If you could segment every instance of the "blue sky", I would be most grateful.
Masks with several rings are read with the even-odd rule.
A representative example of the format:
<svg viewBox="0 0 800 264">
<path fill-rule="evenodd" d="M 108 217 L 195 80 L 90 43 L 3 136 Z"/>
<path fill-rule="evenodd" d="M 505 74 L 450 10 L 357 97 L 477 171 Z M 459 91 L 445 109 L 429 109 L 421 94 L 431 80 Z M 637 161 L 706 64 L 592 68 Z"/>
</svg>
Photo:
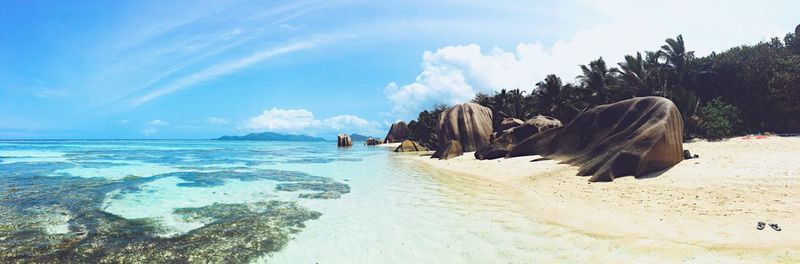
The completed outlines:
<svg viewBox="0 0 800 264">
<path fill-rule="evenodd" d="M 787 1 L 771 1 L 767 4 L 749 1 L 580 1 L 207 1 L 0 1 L 0 138 L 211 138 L 226 134 L 243 134 L 262 131 L 308 134 L 329 137 L 338 132 L 358 132 L 382 137 L 391 122 L 413 118 L 418 111 L 438 103 L 452 104 L 466 101 L 477 92 L 513 88 L 531 89 L 534 83 L 553 72 L 570 81 L 578 72 L 578 65 L 601 56 L 615 64 L 625 55 L 645 49 L 657 49 L 665 38 L 683 34 L 689 48 L 701 55 L 740 44 L 753 43 L 791 32 L 799 21 L 800 5 Z"/>
</svg>

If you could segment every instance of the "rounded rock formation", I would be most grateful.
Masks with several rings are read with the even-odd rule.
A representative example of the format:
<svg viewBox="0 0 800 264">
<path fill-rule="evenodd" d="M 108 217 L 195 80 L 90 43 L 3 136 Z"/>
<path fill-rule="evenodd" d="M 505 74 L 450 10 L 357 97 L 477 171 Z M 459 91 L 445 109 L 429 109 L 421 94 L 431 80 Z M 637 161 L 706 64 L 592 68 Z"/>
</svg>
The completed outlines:
<svg viewBox="0 0 800 264">
<path fill-rule="evenodd" d="M 537 133 L 545 131 L 554 128 L 562 126 L 562 122 L 552 117 L 547 116 L 537 115 L 537 116 L 526 121 L 524 125 L 529 125 L 535 127 L 538 131 Z"/>
<path fill-rule="evenodd" d="M 442 112 L 439 118 L 437 128 L 437 137 L 441 146 L 446 146 L 452 140 L 459 141 L 464 152 L 474 151 L 481 147 L 488 145 L 490 137 L 492 133 L 492 112 L 490 109 L 474 103 L 466 103 L 451 107 Z"/>
<path fill-rule="evenodd" d="M 800 38 L 800 24 L 798 24 L 795 30 L 795 36 L 796 38 Z"/>
<path fill-rule="evenodd" d="M 525 123 L 521 120 L 516 118 L 506 118 L 501 121 L 500 126 L 501 130 L 503 131 L 520 126 L 524 124 Z"/>
<path fill-rule="evenodd" d="M 504 145 L 497 143 L 493 143 L 483 147 L 479 149 L 474 153 L 474 157 L 479 160 L 488 160 L 506 157 L 509 151 Z"/>
<path fill-rule="evenodd" d="M 388 133 L 384 140 L 384 143 L 392 143 L 401 142 L 407 139 L 410 130 L 405 122 L 399 121 L 398 123 L 392 124 Z"/>
<path fill-rule="evenodd" d="M 631 175 L 637 177 L 669 168 L 683 160 L 683 124 L 681 115 L 674 103 L 663 97 L 640 97 L 596 107 L 579 115 L 566 126 L 552 129 L 533 135 L 517 145 L 507 153 L 509 157 L 536 155 L 561 160 L 566 163 L 579 166 L 578 176 L 591 176 L 590 181 L 612 181 L 618 177 Z"/>
<path fill-rule="evenodd" d="M 350 136 L 347 134 L 339 134 L 337 137 L 337 146 L 340 147 L 348 147 L 352 146 L 352 142 Z"/>
<path fill-rule="evenodd" d="M 451 140 L 448 144 L 442 146 L 433 154 L 431 158 L 437 158 L 441 160 L 445 160 L 459 156 L 463 155 L 463 149 L 459 141 Z"/>
<path fill-rule="evenodd" d="M 409 140 L 405 140 L 401 142 L 401 144 L 393 151 L 398 152 L 409 152 L 424 151 L 428 151 L 428 149 L 422 146 L 416 142 Z"/>
<path fill-rule="evenodd" d="M 492 143 L 498 144 L 502 146 L 506 149 L 511 149 L 515 145 L 533 135 L 550 129 L 562 126 L 562 123 L 557 119 L 547 116 L 539 115 L 526 121 L 523 125 L 503 131 L 493 138 Z"/>
</svg>

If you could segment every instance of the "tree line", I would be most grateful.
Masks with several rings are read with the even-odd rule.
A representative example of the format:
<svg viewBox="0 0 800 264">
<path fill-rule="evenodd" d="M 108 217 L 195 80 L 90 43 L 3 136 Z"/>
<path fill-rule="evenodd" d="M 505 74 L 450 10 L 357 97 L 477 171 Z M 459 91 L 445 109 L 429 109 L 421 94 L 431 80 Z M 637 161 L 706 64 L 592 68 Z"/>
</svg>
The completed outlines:
<svg viewBox="0 0 800 264">
<path fill-rule="evenodd" d="M 800 132 L 800 38 L 793 33 L 789 33 L 782 40 L 776 37 L 754 45 L 744 45 L 702 57 L 696 57 L 693 51 L 688 51 L 682 35 L 666 39 L 664 45 L 657 49 L 624 56 L 623 61 L 610 67 L 602 57 L 580 66 L 581 74 L 575 77 L 575 82 L 564 82 L 561 77 L 551 74 L 532 86 L 531 92 L 519 89 L 501 90 L 492 94 L 478 93 L 472 101 L 491 109 L 494 114 L 494 125 L 497 129 L 501 120 L 508 117 L 518 118 L 524 120 L 539 115 L 553 116 L 566 124 L 579 113 L 596 106 L 642 96 L 662 96 L 674 102 L 684 118 L 686 138 L 701 137 L 711 139 L 718 139 L 741 134 L 764 132 Z M 432 147 L 436 144 L 435 133 L 437 116 L 447 107 L 439 105 L 430 110 L 422 111 L 416 120 L 410 122 L 411 138 Z"/>
</svg>

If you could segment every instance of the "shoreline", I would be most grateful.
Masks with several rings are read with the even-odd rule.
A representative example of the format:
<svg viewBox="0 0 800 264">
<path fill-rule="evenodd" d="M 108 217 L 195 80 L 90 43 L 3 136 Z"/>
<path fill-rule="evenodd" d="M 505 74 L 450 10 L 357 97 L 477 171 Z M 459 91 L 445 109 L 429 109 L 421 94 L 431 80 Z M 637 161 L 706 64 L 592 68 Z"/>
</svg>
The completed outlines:
<svg viewBox="0 0 800 264">
<path fill-rule="evenodd" d="M 800 258 L 800 215 L 800 196 L 795 192 L 800 189 L 800 155 L 792 155 L 785 150 L 800 149 L 800 138 L 774 136 L 763 139 L 751 139 L 733 138 L 719 142 L 697 141 L 684 144 L 684 148 L 700 155 L 699 159 L 685 160 L 670 169 L 640 178 L 623 177 L 607 183 L 588 183 L 588 177 L 575 176 L 578 168 L 552 160 L 531 161 L 542 157 L 532 156 L 480 161 L 474 158 L 473 151 L 449 160 L 435 160 L 425 156 L 408 156 L 417 163 L 457 174 L 467 174 L 484 181 L 489 185 L 496 184 L 507 191 L 506 197 L 515 202 L 526 215 L 534 221 L 565 227 L 580 233 L 616 239 L 674 243 L 700 246 L 706 248 L 780 253 L 794 259 Z M 783 230 L 777 233 L 768 226 L 762 231 L 755 228 L 758 221 L 779 224 Z"/>
</svg>

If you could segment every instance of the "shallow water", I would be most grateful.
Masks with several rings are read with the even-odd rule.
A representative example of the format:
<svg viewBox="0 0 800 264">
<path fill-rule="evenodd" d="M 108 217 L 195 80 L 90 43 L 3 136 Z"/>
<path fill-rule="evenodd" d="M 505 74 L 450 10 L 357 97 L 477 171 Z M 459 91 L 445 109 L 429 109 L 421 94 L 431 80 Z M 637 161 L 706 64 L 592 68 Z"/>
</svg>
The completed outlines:
<svg viewBox="0 0 800 264">
<path fill-rule="evenodd" d="M 359 146 L 339 150 L 330 142 L 244 142 L 188 140 L 180 141 L 0 141 L 0 258 L 1 262 L 202 262 L 225 263 L 267 262 L 273 263 L 485 263 L 620 262 L 672 260 L 686 262 L 725 261 L 727 257 L 688 245 L 670 245 L 674 250 L 655 250 L 662 242 L 600 238 L 532 220 L 501 188 L 472 177 L 438 172 L 412 162 L 401 154 L 389 152 L 385 148 Z M 675 257 L 675 250 L 686 250 L 692 254 Z"/>
</svg>

